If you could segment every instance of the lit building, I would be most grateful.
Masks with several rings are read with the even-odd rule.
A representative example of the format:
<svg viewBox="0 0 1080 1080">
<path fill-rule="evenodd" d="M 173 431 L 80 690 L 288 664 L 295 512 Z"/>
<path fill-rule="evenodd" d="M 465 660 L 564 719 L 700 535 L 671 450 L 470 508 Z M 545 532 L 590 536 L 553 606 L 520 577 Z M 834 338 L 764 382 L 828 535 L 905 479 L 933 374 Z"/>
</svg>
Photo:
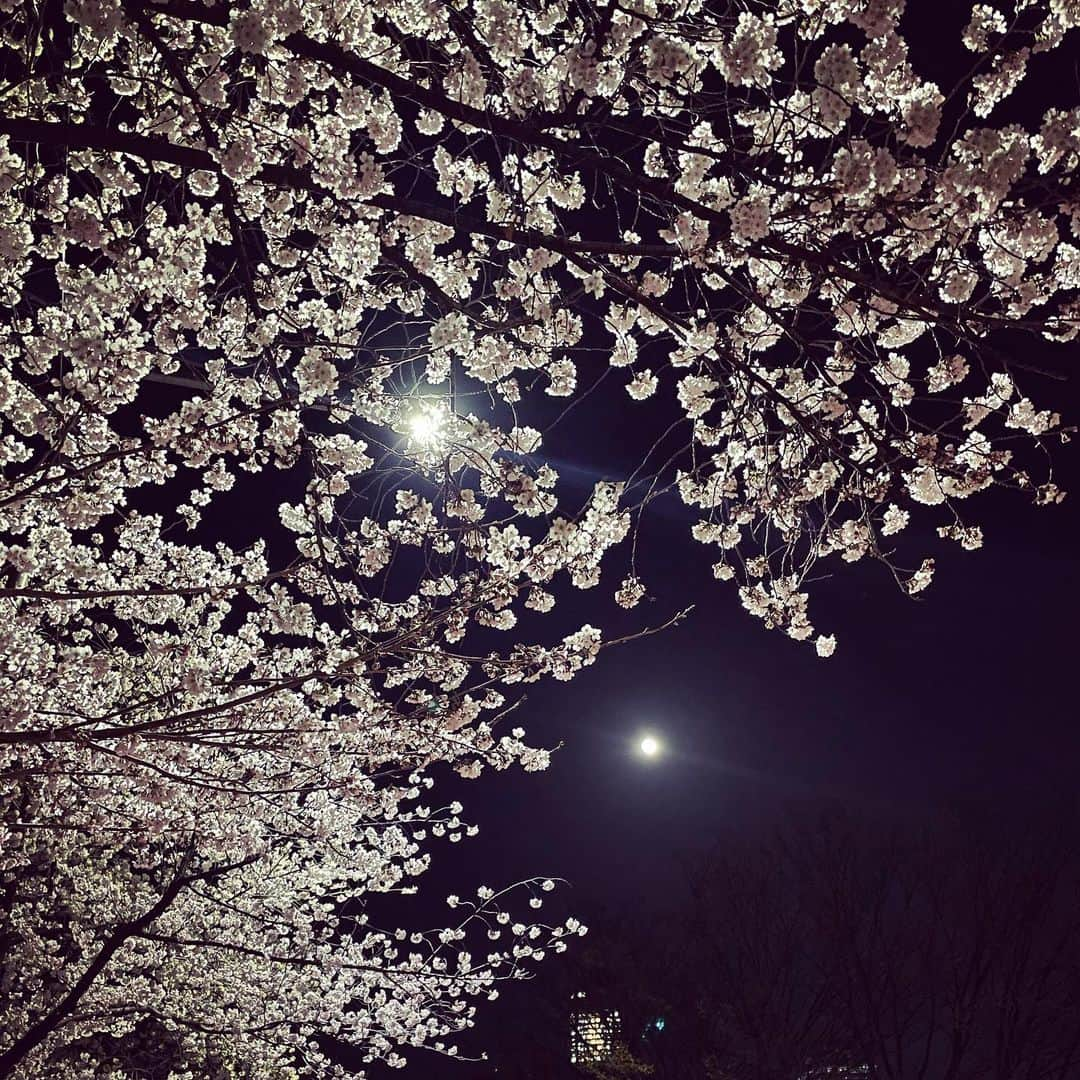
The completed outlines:
<svg viewBox="0 0 1080 1080">
<path fill-rule="evenodd" d="M 614 1054 L 621 1028 L 618 1010 L 590 1010 L 583 1007 L 584 991 L 575 995 L 575 1003 L 578 1007 L 570 1015 L 570 1061 L 572 1065 L 600 1063 L 609 1060 Z"/>
<path fill-rule="evenodd" d="M 801 1074 L 798 1080 L 870 1080 L 872 1073 L 870 1065 L 832 1065 L 830 1066 L 819 1066 Z"/>
</svg>

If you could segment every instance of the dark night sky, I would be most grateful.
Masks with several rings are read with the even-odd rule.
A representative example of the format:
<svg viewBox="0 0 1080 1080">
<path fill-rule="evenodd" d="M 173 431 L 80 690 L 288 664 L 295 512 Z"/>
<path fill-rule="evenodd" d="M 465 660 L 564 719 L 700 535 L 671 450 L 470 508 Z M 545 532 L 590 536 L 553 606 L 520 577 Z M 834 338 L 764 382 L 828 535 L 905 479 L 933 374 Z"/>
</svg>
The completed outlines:
<svg viewBox="0 0 1080 1080">
<path fill-rule="evenodd" d="M 619 628 L 660 623 L 689 603 L 696 609 L 675 628 L 609 650 L 571 682 L 534 685 L 515 716 L 534 742 L 559 749 L 546 773 L 485 774 L 479 781 L 448 785 L 482 832 L 462 845 L 433 850 L 433 868 L 420 887 L 429 901 L 453 892 L 468 895 L 481 882 L 497 886 L 531 874 L 564 877 L 569 884 L 558 903 L 598 928 L 611 912 L 662 909 L 680 892 L 683 856 L 710 847 L 721 833 L 751 834 L 784 817 L 839 803 L 860 817 L 929 821 L 960 810 L 1004 823 L 1064 800 L 1074 806 L 1080 731 L 1076 722 L 1077 613 L 1080 609 L 1080 565 L 1075 554 L 1080 522 L 1080 465 L 1075 444 L 1057 447 L 1056 479 L 1073 494 L 1060 506 L 1039 508 L 1018 492 L 998 491 L 974 497 L 965 508 L 971 521 L 984 524 L 987 544 L 975 553 L 933 536 L 933 514 L 909 527 L 938 561 L 934 585 L 917 599 L 901 595 L 884 568 L 867 560 L 852 566 L 836 561 L 811 596 L 817 626 L 839 638 L 836 654 L 826 661 L 742 611 L 734 586 L 712 580 L 709 551 L 689 537 L 690 518 L 672 498 L 647 518 L 639 567 L 653 600 L 623 614 L 610 597 L 623 569 L 615 552 L 610 579 L 572 601 L 570 615 Z M 547 445 L 552 456 L 577 452 L 580 476 L 614 477 L 640 454 L 629 412 L 584 415 L 550 433 Z M 1036 379 L 1026 391 L 1063 411 L 1068 424 L 1080 417 L 1080 388 L 1075 377 L 1065 384 Z M 405 1071 L 413 1076 L 470 1078 L 488 1073 L 421 1055 Z M 635 753 L 635 742 L 645 728 L 664 739 L 668 753 L 652 762 Z M 1066 347 L 1047 354 L 1066 370 L 1079 350 Z M 469 1048 L 484 1046 L 484 1012 L 475 1032 L 461 1041 Z M 520 999 L 537 990 L 525 983 L 508 990 Z M 595 455 L 587 468 L 580 456 L 582 445 Z"/>
<path fill-rule="evenodd" d="M 925 520 L 917 528 L 938 561 L 934 584 L 918 600 L 900 594 L 883 568 L 868 561 L 852 566 L 836 562 L 811 603 L 820 627 L 837 632 L 839 647 L 829 660 L 763 626 L 741 609 L 734 586 L 711 580 L 709 551 L 688 537 L 689 517 L 655 514 L 647 525 L 642 573 L 654 599 L 621 619 L 610 596 L 618 575 L 575 601 L 575 612 L 598 621 L 659 623 L 686 604 L 697 607 L 678 627 L 609 650 L 571 683 L 534 685 L 516 717 L 537 743 L 562 746 L 547 773 L 488 775 L 461 790 L 469 813 L 483 831 L 465 847 L 443 854 L 432 876 L 469 882 L 476 873 L 492 883 L 527 873 L 559 874 L 588 902 L 661 900 L 677 851 L 705 844 L 718 829 L 771 819 L 794 803 L 839 799 L 875 813 L 904 815 L 977 802 L 1001 813 L 1072 789 L 1080 744 L 1075 702 L 1080 571 L 1076 553 L 1080 506 L 1075 493 L 1060 506 L 1037 509 L 1024 495 L 1001 491 L 970 500 L 970 517 L 985 524 L 986 546 L 973 553 L 931 536 Z M 663 737 L 669 751 L 661 760 L 645 761 L 634 753 L 634 737 L 646 728 Z M 1060 447 L 1058 476 L 1065 487 L 1080 488 L 1075 446 Z M 1042 398 L 1076 399 L 1076 388 L 1044 385 Z"/>
</svg>

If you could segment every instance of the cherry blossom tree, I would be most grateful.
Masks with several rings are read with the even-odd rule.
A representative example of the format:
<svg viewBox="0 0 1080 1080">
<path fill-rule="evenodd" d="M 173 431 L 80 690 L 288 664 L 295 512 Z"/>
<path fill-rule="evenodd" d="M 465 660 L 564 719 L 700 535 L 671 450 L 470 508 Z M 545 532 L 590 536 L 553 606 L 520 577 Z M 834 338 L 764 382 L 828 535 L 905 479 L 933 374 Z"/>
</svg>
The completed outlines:
<svg viewBox="0 0 1080 1080">
<path fill-rule="evenodd" d="M 828 657 L 836 641 L 812 627 L 806 583 L 824 560 L 879 559 L 909 593 L 930 583 L 934 559 L 897 548 L 912 515 L 969 549 L 982 542 L 963 500 L 996 485 L 1014 485 L 1046 504 L 1063 497 L 1037 452 L 1062 436 L 1059 415 L 1028 398 L 1015 343 L 1025 335 L 1068 343 L 1080 327 L 1080 110 L 1050 107 L 1029 126 L 991 121 L 1033 68 L 1073 45 L 1080 12 L 1069 0 L 975 7 L 962 39 L 971 61 L 950 86 L 929 82 L 904 37 L 902 0 L 784 0 L 780 3 L 405 3 L 160 0 L 0 2 L 4 80 L 0 138 L 2 710 L 4 977 L 3 1070 L 27 1077 L 94 1067 L 90 1043 L 163 1025 L 181 1063 L 238 1060 L 251 1076 L 340 1072 L 326 1038 L 396 1062 L 402 1046 L 438 1046 L 471 1020 L 471 1001 L 580 928 L 526 922 L 486 888 L 455 925 L 418 936 L 368 926 L 362 897 L 403 888 L 426 868 L 431 841 L 467 834 L 457 803 L 439 809 L 422 798 L 440 764 L 473 778 L 485 767 L 543 769 L 548 757 L 506 721 L 525 683 L 570 678 L 602 649 L 599 629 L 544 630 L 559 596 L 593 586 L 655 497 L 674 488 L 697 518 L 692 530 L 749 612 Z M 532 416 L 546 396 L 603 408 L 595 383 L 613 367 L 631 402 L 671 402 L 636 483 L 601 482 L 579 505 L 567 500 Z M 633 608 L 646 592 L 629 554 L 614 575 L 617 602 Z M 502 942 L 483 958 L 464 947 L 470 929 Z"/>
</svg>

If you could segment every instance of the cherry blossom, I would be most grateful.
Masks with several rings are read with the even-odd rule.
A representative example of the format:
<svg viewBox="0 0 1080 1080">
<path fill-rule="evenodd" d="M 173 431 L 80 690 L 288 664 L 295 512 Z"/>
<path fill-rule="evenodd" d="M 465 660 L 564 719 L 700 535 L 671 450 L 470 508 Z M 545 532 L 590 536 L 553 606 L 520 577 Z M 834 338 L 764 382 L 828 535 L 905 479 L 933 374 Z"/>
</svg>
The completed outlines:
<svg viewBox="0 0 1080 1080">
<path fill-rule="evenodd" d="M 22 1077 L 107 1075 L 106 1043 L 153 1036 L 173 1047 L 173 1075 L 344 1076 L 331 1046 L 398 1065 L 420 1047 L 448 1053 L 482 1001 L 584 928 L 530 920 L 547 880 L 455 899 L 448 925 L 422 932 L 375 919 L 379 897 L 417 888 L 435 849 L 476 831 L 431 789 L 441 768 L 475 779 L 490 769 L 544 769 L 550 755 L 508 720 L 528 683 L 569 679 L 600 657 L 613 604 L 634 610 L 649 591 L 630 550 L 651 499 L 670 489 L 686 504 L 692 540 L 711 548 L 715 580 L 751 615 L 828 658 L 838 643 L 812 620 L 813 583 L 828 569 L 871 557 L 911 594 L 931 585 L 936 546 L 985 542 L 965 500 L 997 485 L 1047 505 L 1065 495 L 1040 469 L 1065 423 L 1006 343 L 1021 334 L 1067 344 L 1080 332 L 1080 137 L 1076 107 L 1050 99 L 1031 125 L 994 119 L 1050 53 L 1076 48 L 1076 3 L 976 4 L 959 43 L 971 68 L 954 87 L 929 80 L 898 0 L 785 0 L 762 15 L 705 3 L 413 5 L 282 1 L 71 0 L 59 26 L 37 25 L 33 5 L 0 12 L 9 83 L 0 124 L 0 605 L 0 886 L 12 885 L 0 915 L 0 1070 Z M 683 440 L 648 486 L 605 480 L 581 498 L 562 483 L 539 416 L 561 407 L 627 409 L 656 440 Z M 593 590 L 595 616 L 572 629 L 548 616 L 572 590 Z"/>
</svg>

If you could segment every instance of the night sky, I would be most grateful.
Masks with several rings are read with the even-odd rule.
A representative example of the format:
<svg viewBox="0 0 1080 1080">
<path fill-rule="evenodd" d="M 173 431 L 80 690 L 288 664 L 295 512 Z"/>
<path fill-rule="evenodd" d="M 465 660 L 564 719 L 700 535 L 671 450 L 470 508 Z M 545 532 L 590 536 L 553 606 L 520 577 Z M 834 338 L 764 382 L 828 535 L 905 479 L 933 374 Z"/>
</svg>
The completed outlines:
<svg viewBox="0 0 1080 1080">
<path fill-rule="evenodd" d="M 547 772 L 490 774 L 468 784 L 449 777 L 441 790 L 462 800 L 481 834 L 455 847 L 436 848 L 419 897 L 394 909 L 406 921 L 412 902 L 418 915 L 451 891 L 468 896 L 480 882 L 497 886 L 531 875 L 566 878 L 558 903 L 599 930 L 612 915 L 663 910 L 679 901 L 686 859 L 713 846 L 720 835 L 762 835 L 772 824 L 822 808 L 839 807 L 865 820 L 930 823 L 956 813 L 1003 825 L 1053 806 L 1074 805 L 1080 746 L 1076 701 L 1079 590 L 1080 465 L 1075 443 L 1059 447 L 1054 476 L 1072 494 L 1060 506 L 1036 507 L 1025 493 L 993 490 L 968 500 L 968 518 L 985 526 L 985 548 L 971 553 L 933 535 L 933 510 L 908 528 L 938 563 L 933 585 L 916 599 L 900 593 L 884 568 L 867 559 L 854 565 L 828 560 L 830 575 L 812 587 L 811 614 L 820 630 L 838 635 L 838 651 L 826 661 L 742 611 L 734 585 L 712 580 L 710 551 L 688 536 L 692 519 L 673 495 L 650 508 L 639 540 L 639 569 L 652 599 L 625 613 L 610 598 L 622 574 L 621 549 L 612 554 L 610 578 L 567 603 L 562 617 L 604 625 L 606 638 L 664 621 L 691 603 L 695 609 L 674 628 L 608 650 L 571 682 L 533 685 L 515 717 L 535 743 L 559 748 Z M 625 410 L 583 411 L 548 431 L 545 446 L 567 476 L 583 485 L 627 474 L 647 450 L 634 405 Z M 1027 379 L 1027 392 L 1062 411 L 1066 426 L 1080 416 L 1078 378 L 1063 381 Z M 414 1075 L 472 1078 L 475 1067 L 418 1056 L 406 1071 Z M 1041 352 L 1039 359 L 1067 372 L 1078 350 L 1068 347 Z M 664 740 L 665 753 L 653 761 L 635 751 L 646 730 Z M 485 1045 L 485 1013 L 481 1011 L 476 1032 L 459 1041 L 469 1050 Z M 538 988 L 526 982 L 506 991 L 521 1001 Z"/>
<path fill-rule="evenodd" d="M 1080 740 L 1075 707 L 1080 575 L 1076 554 L 1080 506 L 1075 495 L 1058 506 L 1037 508 L 1021 493 L 999 491 L 971 499 L 971 516 L 985 525 L 986 545 L 973 553 L 920 531 L 938 562 L 934 585 L 917 599 L 900 594 L 884 569 L 870 562 L 833 565 L 831 578 L 818 582 L 812 609 L 822 630 L 838 634 L 838 652 L 826 661 L 743 612 L 733 586 L 711 580 L 709 551 L 693 542 L 674 498 L 646 522 L 639 567 L 654 599 L 620 618 L 608 582 L 574 600 L 574 614 L 613 619 L 616 627 L 662 622 L 686 605 L 696 606 L 680 624 L 661 633 L 604 651 L 597 662 L 569 683 L 532 686 L 516 717 L 537 743 L 561 745 L 547 773 L 489 775 L 462 787 L 462 798 L 482 834 L 438 863 L 432 875 L 467 881 L 478 872 L 493 881 L 531 873 L 559 874 L 588 902 L 650 902 L 663 897 L 675 853 L 707 843 L 717 829 L 773 819 L 798 802 L 840 800 L 876 813 L 910 815 L 944 807 L 983 804 L 1003 815 L 1030 802 L 1059 797 L 1074 787 Z M 1077 488 L 1080 474 L 1074 445 L 1060 448 L 1057 475 L 1063 486 Z M 667 753 L 654 761 L 636 754 L 636 737 L 647 730 L 663 738 Z M 595 471 L 614 476 L 620 428 L 614 423 L 603 448 L 612 453 Z M 1043 396 L 1076 400 L 1073 383 L 1044 385 Z"/>
</svg>

